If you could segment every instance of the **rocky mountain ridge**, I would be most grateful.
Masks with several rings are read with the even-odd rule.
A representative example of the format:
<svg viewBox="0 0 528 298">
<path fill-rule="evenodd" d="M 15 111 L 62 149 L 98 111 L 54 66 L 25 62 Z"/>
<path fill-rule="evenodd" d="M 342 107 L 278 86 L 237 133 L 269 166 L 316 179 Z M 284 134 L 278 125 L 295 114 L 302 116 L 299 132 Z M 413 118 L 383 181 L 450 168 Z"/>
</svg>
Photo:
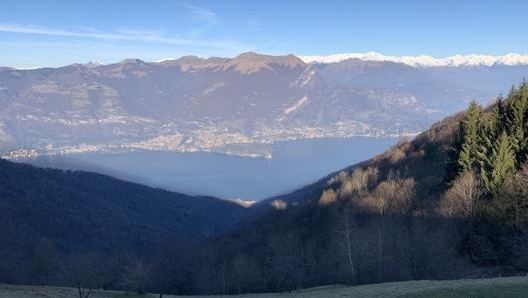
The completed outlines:
<svg viewBox="0 0 528 298">
<path fill-rule="evenodd" d="M 151 63 L 136 59 L 127 59 L 118 63 L 106 65 L 91 64 L 29 70 L 4 69 L 0 71 L 0 150 L 5 157 L 109 150 L 114 151 L 129 150 L 213 151 L 252 156 L 253 152 L 243 149 L 246 144 L 270 143 L 281 140 L 317 137 L 346 137 L 362 135 L 398 135 L 418 132 L 429 122 L 426 109 L 414 96 L 395 90 L 380 90 L 367 87 L 350 88 L 321 76 L 315 68 L 294 56 L 269 56 L 246 52 L 233 59 L 216 58 L 202 59 L 189 56 L 174 60 Z"/>
</svg>

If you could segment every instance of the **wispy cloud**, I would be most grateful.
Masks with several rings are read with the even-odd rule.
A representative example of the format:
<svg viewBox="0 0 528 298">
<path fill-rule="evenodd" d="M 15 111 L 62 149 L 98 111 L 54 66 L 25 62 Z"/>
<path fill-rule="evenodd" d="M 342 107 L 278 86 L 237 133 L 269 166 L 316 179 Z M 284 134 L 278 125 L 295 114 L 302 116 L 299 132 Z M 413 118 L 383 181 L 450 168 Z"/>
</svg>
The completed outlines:
<svg viewBox="0 0 528 298">
<path fill-rule="evenodd" d="M 69 37 L 77 37 L 101 39 L 126 40 L 147 40 L 152 36 L 143 34 L 142 35 L 113 32 L 104 32 L 96 30 L 92 28 L 90 30 L 76 31 L 66 30 L 57 28 L 43 27 L 31 25 L 9 24 L 0 24 L 0 32 L 41 35 Z"/>
<path fill-rule="evenodd" d="M 198 6 L 184 2 L 180 4 L 187 9 L 192 17 L 196 20 L 198 21 L 205 22 L 210 24 L 214 24 L 218 23 L 218 15 L 207 8 Z"/>
<path fill-rule="evenodd" d="M 0 32 L 9 33 L 28 34 L 63 37 L 84 38 L 102 40 L 127 41 L 132 41 L 154 43 L 176 46 L 187 46 L 226 49 L 237 51 L 243 51 L 251 47 L 242 43 L 233 41 L 184 38 L 164 35 L 162 30 L 148 30 L 124 29 L 113 31 L 102 31 L 91 28 L 84 30 L 66 30 L 57 28 L 34 26 L 35 25 L 7 24 L 0 24 Z"/>
</svg>

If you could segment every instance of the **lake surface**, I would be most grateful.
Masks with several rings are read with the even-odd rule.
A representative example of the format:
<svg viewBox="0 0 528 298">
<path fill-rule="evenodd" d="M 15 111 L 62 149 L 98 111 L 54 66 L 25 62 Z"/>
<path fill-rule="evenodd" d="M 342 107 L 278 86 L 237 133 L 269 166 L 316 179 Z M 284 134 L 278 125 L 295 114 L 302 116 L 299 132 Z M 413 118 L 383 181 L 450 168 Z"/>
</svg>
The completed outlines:
<svg viewBox="0 0 528 298">
<path fill-rule="evenodd" d="M 178 153 L 151 151 L 113 154 L 103 153 L 90 153 L 70 155 L 65 157 L 54 157 L 52 161 L 48 161 L 47 166 L 58 166 L 62 168 L 83 169 L 100 172 L 141 183 L 193 195 L 210 195 L 225 198 L 240 198 L 246 200 L 259 200 L 289 192 L 315 181 L 331 173 L 381 153 L 399 141 L 399 138 L 380 138 L 356 137 L 344 139 L 331 138 L 298 140 L 279 142 L 272 145 L 272 159 L 243 157 L 216 153 Z"/>
</svg>

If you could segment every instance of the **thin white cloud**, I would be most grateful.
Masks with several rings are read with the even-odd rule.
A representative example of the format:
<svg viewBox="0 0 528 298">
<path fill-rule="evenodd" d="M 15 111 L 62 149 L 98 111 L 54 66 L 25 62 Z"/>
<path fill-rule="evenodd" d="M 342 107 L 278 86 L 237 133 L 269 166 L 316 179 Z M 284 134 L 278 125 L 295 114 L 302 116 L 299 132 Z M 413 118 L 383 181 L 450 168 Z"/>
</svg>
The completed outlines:
<svg viewBox="0 0 528 298">
<path fill-rule="evenodd" d="M 180 4 L 187 9 L 192 17 L 196 20 L 198 21 L 205 22 L 210 24 L 214 24 L 218 23 L 218 15 L 207 8 L 198 6 L 184 2 Z"/>
<path fill-rule="evenodd" d="M 163 30 L 140 30 L 124 29 L 116 31 L 105 32 L 90 28 L 90 30 L 66 30 L 57 28 L 43 27 L 30 25 L 10 24 L 0 24 L 0 32 L 9 33 L 42 35 L 51 36 L 85 38 L 104 40 L 127 41 L 136 41 L 154 43 L 177 46 L 186 46 L 225 49 L 237 51 L 243 51 L 252 47 L 238 42 L 223 40 L 211 40 L 184 38 L 175 37 L 163 35 Z"/>
<path fill-rule="evenodd" d="M 141 35 L 124 33 L 114 32 L 104 32 L 98 31 L 94 29 L 83 31 L 74 31 L 66 30 L 55 28 L 35 26 L 31 25 L 9 24 L 0 24 L 0 32 L 30 34 L 54 36 L 71 37 L 77 37 L 101 39 L 128 40 L 148 40 L 150 35 Z"/>
</svg>

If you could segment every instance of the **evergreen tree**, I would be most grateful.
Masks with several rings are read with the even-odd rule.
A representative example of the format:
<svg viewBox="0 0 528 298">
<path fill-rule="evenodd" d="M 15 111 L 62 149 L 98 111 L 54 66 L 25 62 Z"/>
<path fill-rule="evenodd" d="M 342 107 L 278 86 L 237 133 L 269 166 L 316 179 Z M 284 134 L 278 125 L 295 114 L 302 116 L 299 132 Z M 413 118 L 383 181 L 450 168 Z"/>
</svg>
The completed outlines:
<svg viewBox="0 0 528 298">
<path fill-rule="evenodd" d="M 499 137 L 495 140 L 490 156 L 485 160 L 484 165 L 481 169 L 481 176 L 486 190 L 492 192 L 498 189 L 507 177 L 513 173 L 516 163 L 515 156 L 511 141 L 506 132 L 502 132 Z"/>
<path fill-rule="evenodd" d="M 503 126 L 502 124 L 504 119 L 503 114 L 504 115 L 501 111 L 503 108 L 502 103 L 502 99 L 499 97 L 497 101 L 497 105 L 494 106 L 490 114 L 484 114 L 482 117 L 482 124 L 479 128 L 477 150 L 477 160 L 479 164 L 479 169 L 482 176 L 484 176 L 487 170 L 489 171 L 488 159 L 492 154 L 494 143 L 503 131 Z"/>
<path fill-rule="evenodd" d="M 495 114 L 497 121 L 497 129 L 502 130 L 504 127 L 504 123 L 506 123 L 507 115 L 505 104 L 505 100 L 501 93 L 497 99 L 496 105 L 494 108 Z"/>
<path fill-rule="evenodd" d="M 489 123 L 488 127 L 493 134 L 493 138 L 497 138 L 504 129 L 505 124 L 507 121 L 507 115 L 505 103 L 505 99 L 500 94 L 497 99 L 496 103 L 492 108 L 490 120 L 487 122 Z"/>
<path fill-rule="evenodd" d="M 470 103 L 470 104 L 466 112 L 465 118 L 461 127 L 462 145 L 458 160 L 459 172 L 464 173 L 471 171 L 478 167 L 479 137 L 479 133 L 480 121 L 483 113 L 480 105 L 474 101 Z"/>
<path fill-rule="evenodd" d="M 525 126 L 526 121 L 525 117 L 528 106 L 528 88 L 527 83 L 524 81 L 518 88 L 512 87 L 509 94 L 507 102 L 507 118 L 504 124 L 507 129 L 508 133 L 511 137 L 512 145 L 518 160 L 521 164 L 524 159 L 524 155 L 526 154 L 527 146 L 527 138 Z"/>
</svg>

